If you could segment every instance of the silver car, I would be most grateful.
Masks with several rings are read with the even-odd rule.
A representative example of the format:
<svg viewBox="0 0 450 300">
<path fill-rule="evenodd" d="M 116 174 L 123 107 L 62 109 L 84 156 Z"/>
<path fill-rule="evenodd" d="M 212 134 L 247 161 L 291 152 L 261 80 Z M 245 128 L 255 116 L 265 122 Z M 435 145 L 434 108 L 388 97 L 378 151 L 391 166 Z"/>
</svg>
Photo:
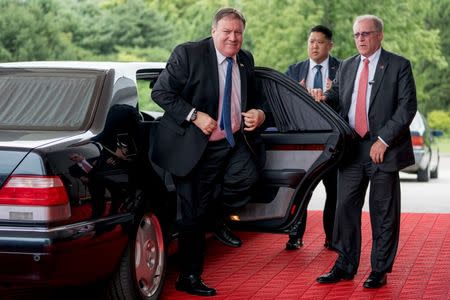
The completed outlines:
<svg viewBox="0 0 450 300">
<path fill-rule="evenodd" d="M 436 138 L 442 135 L 444 132 L 437 130 L 431 130 L 428 126 L 426 119 L 420 112 L 417 112 L 410 126 L 411 136 L 415 159 L 415 164 L 401 170 L 406 173 L 417 174 L 417 180 L 420 182 L 428 182 L 430 178 L 438 178 L 439 162 L 439 149 Z"/>
</svg>

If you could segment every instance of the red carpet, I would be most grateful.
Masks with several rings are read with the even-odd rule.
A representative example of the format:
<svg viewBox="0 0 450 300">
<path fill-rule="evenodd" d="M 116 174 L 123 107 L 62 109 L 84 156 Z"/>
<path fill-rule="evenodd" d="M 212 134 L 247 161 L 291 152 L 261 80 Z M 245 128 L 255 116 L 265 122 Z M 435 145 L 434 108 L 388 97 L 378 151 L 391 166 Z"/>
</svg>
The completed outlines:
<svg viewBox="0 0 450 300">
<path fill-rule="evenodd" d="M 336 254 L 323 248 L 324 236 L 322 225 L 322 212 L 312 210 L 308 215 L 307 227 L 303 247 L 298 250 L 290 251 L 284 250 L 288 235 L 244 232 L 237 232 L 245 244 L 240 248 L 229 248 L 212 239 L 208 240 L 207 258 L 203 278 L 207 284 L 217 289 L 218 295 L 207 299 L 371 299 L 450 299 L 450 214 L 430 214 L 408 213 L 402 214 L 402 222 L 399 248 L 393 271 L 388 277 L 388 284 L 379 290 L 368 290 L 363 288 L 362 284 L 370 272 L 371 229 L 368 212 L 363 214 L 363 235 L 362 254 L 359 271 L 354 280 L 328 285 L 318 285 L 314 279 L 331 268 L 336 258 Z M 171 261 L 165 288 L 160 299 L 206 299 L 205 297 L 192 296 L 175 290 L 174 286 L 178 267 Z"/>
</svg>

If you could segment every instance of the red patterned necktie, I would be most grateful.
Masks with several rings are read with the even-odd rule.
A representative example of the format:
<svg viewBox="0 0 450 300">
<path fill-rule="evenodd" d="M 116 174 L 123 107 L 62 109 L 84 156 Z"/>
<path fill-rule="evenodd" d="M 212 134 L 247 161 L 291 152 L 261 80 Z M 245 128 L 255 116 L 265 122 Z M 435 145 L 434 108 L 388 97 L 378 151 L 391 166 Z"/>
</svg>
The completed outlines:
<svg viewBox="0 0 450 300">
<path fill-rule="evenodd" d="M 364 65 L 360 75 L 359 81 L 357 98 L 355 116 L 355 129 L 358 134 L 362 137 L 364 137 L 368 130 L 366 112 L 366 97 L 368 81 L 369 67 L 369 59 L 365 58 L 364 61 Z"/>
</svg>

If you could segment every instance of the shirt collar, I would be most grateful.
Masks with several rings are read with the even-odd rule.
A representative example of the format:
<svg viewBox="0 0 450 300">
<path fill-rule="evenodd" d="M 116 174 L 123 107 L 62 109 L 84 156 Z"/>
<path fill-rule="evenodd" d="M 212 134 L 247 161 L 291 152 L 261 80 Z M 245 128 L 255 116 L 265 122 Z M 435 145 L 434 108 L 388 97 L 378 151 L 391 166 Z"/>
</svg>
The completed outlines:
<svg viewBox="0 0 450 300">
<path fill-rule="evenodd" d="M 218 48 L 215 48 L 217 59 L 218 65 L 220 65 L 225 61 L 227 57 L 220 53 L 217 49 Z M 236 55 L 232 57 L 234 62 L 236 62 Z"/>
<path fill-rule="evenodd" d="M 311 71 L 316 65 L 321 65 L 322 67 L 323 68 L 327 66 L 328 66 L 329 56 L 327 56 L 327 58 L 320 63 L 318 64 L 311 59 L 311 58 L 309 59 L 310 63 L 310 67 Z"/>
<path fill-rule="evenodd" d="M 369 57 L 363 57 L 365 56 L 361 55 L 361 61 L 362 63 L 365 58 L 368 58 L 370 63 L 375 62 L 373 61 L 378 61 L 379 58 L 381 53 L 381 46 L 376 52 Z"/>
</svg>

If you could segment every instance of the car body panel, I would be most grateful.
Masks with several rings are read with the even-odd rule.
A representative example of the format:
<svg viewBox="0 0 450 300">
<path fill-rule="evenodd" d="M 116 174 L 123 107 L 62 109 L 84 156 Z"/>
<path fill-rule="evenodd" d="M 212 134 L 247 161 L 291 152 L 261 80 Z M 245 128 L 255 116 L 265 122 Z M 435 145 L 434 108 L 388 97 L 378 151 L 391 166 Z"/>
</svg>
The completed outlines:
<svg viewBox="0 0 450 300">
<path fill-rule="evenodd" d="M 428 127 L 428 124 L 424 116 L 419 112 L 417 112 L 410 126 L 412 142 L 413 142 L 413 148 L 415 160 L 415 164 L 401 170 L 403 172 L 417 175 L 419 181 L 427 181 L 431 178 L 436 178 L 439 167 L 439 149 L 436 138 L 442 134 L 438 131 L 432 130 Z"/>
<path fill-rule="evenodd" d="M 260 230 L 279 231 L 285 232 L 298 221 L 304 209 L 306 209 L 314 189 L 324 174 L 343 159 L 345 151 L 352 141 L 352 130 L 327 104 L 315 102 L 299 84 L 277 72 L 266 68 L 257 68 L 258 88 L 261 97 L 267 100 L 275 117 L 275 126 L 267 128 L 262 134 L 266 151 L 266 161 L 263 172 L 263 186 L 258 189 L 262 192 L 253 201 L 230 217 L 234 222 L 236 226 L 243 226 Z"/>
<path fill-rule="evenodd" d="M 3 183 L 8 176 L 28 174 L 60 177 L 63 182 L 69 198 L 69 212 L 66 219 L 55 219 L 51 217 L 60 210 L 68 207 L 55 207 L 27 205 L 0 205 L 0 271 L 1 282 L 9 282 L 33 284 L 79 284 L 110 276 L 116 267 L 128 242 L 129 230 L 134 219 L 134 215 L 129 207 L 124 207 L 123 211 L 111 213 L 111 195 L 107 188 L 104 192 L 105 208 L 102 216 L 92 217 L 93 201 L 88 187 L 78 176 L 74 176 L 70 170 L 74 163 L 69 157 L 74 153 L 80 154 L 89 160 L 99 159 L 100 153 L 99 147 L 94 140 L 103 132 L 109 109 L 113 104 L 130 104 L 130 84 L 135 90 L 136 70 L 145 70 L 162 69 L 165 64 L 143 63 L 130 64 L 122 63 L 58 62 L 29 62 L 25 63 L 10 63 L 0 64 L 0 74 L 22 70 L 32 73 L 52 73 L 52 68 L 58 73 L 63 72 L 68 74 L 91 71 L 102 76 L 100 84 L 95 92 L 95 104 L 87 113 L 89 121 L 79 130 L 62 130 L 56 127 L 52 130 L 40 130 L 5 128 L 0 129 L 0 152 L 11 159 L 7 152 L 13 151 L 21 155 L 8 165 L 4 163 L 0 164 Z M 116 178 L 125 178 L 129 175 L 117 168 L 110 170 Z M 80 257 L 89 266 L 87 270 L 79 265 Z M 126 182 L 113 182 L 113 184 L 129 184 Z M 137 106 L 137 96 L 134 100 L 133 106 Z"/>
</svg>

